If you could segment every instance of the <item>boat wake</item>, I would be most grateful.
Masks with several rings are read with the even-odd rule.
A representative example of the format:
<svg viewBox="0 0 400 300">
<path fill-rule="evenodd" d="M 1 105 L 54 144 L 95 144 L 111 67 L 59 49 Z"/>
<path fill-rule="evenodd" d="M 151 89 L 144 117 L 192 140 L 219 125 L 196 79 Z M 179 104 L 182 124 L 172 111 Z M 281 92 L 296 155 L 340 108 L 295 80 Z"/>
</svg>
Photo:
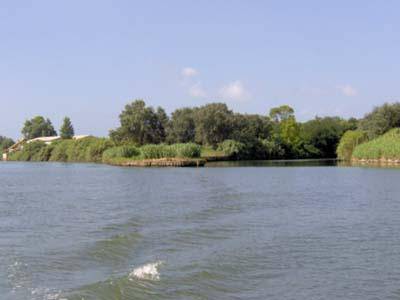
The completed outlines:
<svg viewBox="0 0 400 300">
<path fill-rule="evenodd" d="M 135 279 L 154 280 L 158 281 L 160 278 L 159 270 L 157 269 L 164 263 L 161 261 L 157 261 L 157 262 L 146 264 L 137 268 L 136 268 L 130 273 L 128 277 L 130 281 L 134 280 Z"/>
</svg>

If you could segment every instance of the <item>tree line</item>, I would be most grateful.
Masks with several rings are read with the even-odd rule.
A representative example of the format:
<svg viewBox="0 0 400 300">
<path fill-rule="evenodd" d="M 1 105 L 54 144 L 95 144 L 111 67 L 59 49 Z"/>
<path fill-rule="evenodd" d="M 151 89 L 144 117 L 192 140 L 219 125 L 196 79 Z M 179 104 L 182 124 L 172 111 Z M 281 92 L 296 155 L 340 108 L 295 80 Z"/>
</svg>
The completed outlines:
<svg viewBox="0 0 400 300">
<path fill-rule="evenodd" d="M 144 101 L 139 99 L 127 104 L 119 116 L 120 127 L 110 130 L 109 138 L 114 145 L 133 145 L 193 143 L 225 153 L 233 158 L 240 159 L 285 159 L 308 158 L 334 158 L 340 141 L 345 132 L 349 132 L 346 136 L 362 141 L 359 132 L 371 139 L 380 135 L 395 127 L 400 127 L 400 103 L 385 104 L 376 108 L 359 120 L 354 118 L 346 119 L 338 117 L 316 117 L 311 120 L 304 122 L 297 121 L 294 109 L 286 104 L 272 109 L 266 114 L 252 114 L 234 113 L 225 103 L 211 103 L 196 107 L 187 107 L 176 109 L 169 116 L 161 106 L 156 108 L 147 105 Z M 37 116 L 25 122 L 21 132 L 26 139 L 31 139 L 42 136 L 56 136 L 57 132 L 49 119 L 41 116 Z M 73 138 L 74 129 L 70 119 L 66 116 L 59 131 L 63 139 Z M 1 136 L 0 145 L 10 145 L 12 141 Z"/>
<path fill-rule="evenodd" d="M 165 144 L 182 143 L 196 143 L 226 152 L 240 159 L 318 158 L 331 158 L 336 157 L 336 147 L 343 133 L 357 127 L 357 120 L 353 118 L 348 120 L 337 117 L 319 117 L 303 123 L 297 122 L 293 108 L 287 105 L 272 108 L 266 115 L 234 113 L 225 103 L 212 103 L 197 107 L 188 107 L 176 109 L 169 117 L 162 107 L 155 108 L 148 105 L 142 100 L 136 100 L 126 105 L 120 116 L 120 127 L 110 131 L 110 137 L 116 144 L 124 144 L 131 143 L 137 145 L 167 143 Z"/>
</svg>

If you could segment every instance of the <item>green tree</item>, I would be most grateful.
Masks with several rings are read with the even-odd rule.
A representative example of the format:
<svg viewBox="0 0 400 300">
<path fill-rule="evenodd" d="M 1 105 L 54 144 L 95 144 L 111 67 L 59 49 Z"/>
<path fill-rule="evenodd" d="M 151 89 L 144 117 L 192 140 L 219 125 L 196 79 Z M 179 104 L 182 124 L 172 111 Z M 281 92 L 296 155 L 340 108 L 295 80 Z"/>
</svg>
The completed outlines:
<svg viewBox="0 0 400 300">
<path fill-rule="evenodd" d="M 221 142 L 229 138 L 232 130 L 232 120 L 233 112 L 229 110 L 226 104 L 222 103 L 211 103 L 195 109 L 195 123 L 196 129 L 195 138 L 196 142 L 205 145 L 210 145 L 215 147 Z"/>
<path fill-rule="evenodd" d="M 0 153 L 4 150 L 12 146 L 15 142 L 10 138 L 8 138 L 4 136 L 0 136 Z"/>
<path fill-rule="evenodd" d="M 287 145 L 293 148 L 294 148 L 299 145 L 301 139 L 300 138 L 300 127 L 296 120 L 294 116 L 289 116 L 289 117 L 281 121 L 280 126 L 280 133 L 282 141 Z"/>
<path fill-rule="evenodd" d="M 33 139 L 38 137 L 49 136 L 56 136 L 57 134 L 51 122 L 48 118 L 46 120 L 44 117 L 40 116 L 36 116 L 36 117 L 26 121 L 23 128 L 21 132 L 26 139 Z"/>
<path fill-rule="evenodd" d="M 317 117 L 314 119 L 303 123 L 301 127 L 301 139 L 304 145 L 305 151 L 308 152 L 307 156 L 317 158 L 332 158 L 336 157 L 336 149 L 343 134 L 348 130 L 355 129 L 356 125 L 356 121 L 353 119 L 345 120 L 338 117 L 325 117 L 323 118 Z"/>
<path fill-rule="evenodd" d="M 386 103 L 381 106 L 374 108 L 372 112 L 367 114 L 359 123 L 359 129 L 367 131 L 369 138 L 374 138 L 385 133 L 393 128 L 400 127 L 400 102 L 394 103 Z"/>
<path fill-rule="evenodd" d="M 170 125 L 168 129 L 168 137 L 167 139 L 169 143 L 183 143 L 194 142 L 195 138 L 195 129 L 194 110 L 190 108 L 182 108 L 174 111 L 171 116 Z"/>
<path fill-rule="evenodd" d="M 139 99 L 125 106 L 125 108 L 120 115 L 120 127 L 110 132 L 111 139 L 118 143 L 131 142 L 141 145 L 148 144 L 157 144 L 165 141 L 165 127 L 168 120 L 164 110 L 160 108 L 158 108 L 156 113 L 153 107 L 147 107 L 144 101 Z"/>
<path fill-rule="evenodd" d="M 60 129 L 60 135 L 62 139 L 71 139 L 74 135 L 74 129 L 72 125 L 71 121 L 69 117 L 65 117 L 63 121 L 63 123 Z"/>
<path fill-rule="evenodd" d="M 285 120 L 289 118 L 290 117 L 294 116 L 294 109 L 291 107 L 287 105 L 281 105 L 283 106 L 276 107 L 271 109 L 269 115 L 272 120 L 276 122 L 280 122 Z"/>
</svg>

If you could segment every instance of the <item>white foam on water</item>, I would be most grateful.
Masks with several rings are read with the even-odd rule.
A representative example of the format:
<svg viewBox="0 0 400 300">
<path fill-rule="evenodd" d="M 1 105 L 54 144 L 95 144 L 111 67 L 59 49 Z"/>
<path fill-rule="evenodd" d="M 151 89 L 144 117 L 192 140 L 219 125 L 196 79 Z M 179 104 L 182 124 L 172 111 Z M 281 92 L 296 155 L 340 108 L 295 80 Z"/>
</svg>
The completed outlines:
<svg viewBox="0 0 400 300">
<path fill-rule="evenodd" d="M 32 296 L 31 300 L 56 300 L 68 300 L 65 298 L 61 297 L 61 291 L 55 291 L 48 288 L 35 288 L 31 290 L 31 294 Z"/>
<path fill-rule="evenodd" d="M 163 263 L 162 261 L 158 261 L 153 263 L 149 263 L 134 269 L 128 276 L 131 281 L 135 278 L 139 279 L 152 280 L 158 280 L 160 279 L 160 275 L 158 269 Z"/>
</svg>

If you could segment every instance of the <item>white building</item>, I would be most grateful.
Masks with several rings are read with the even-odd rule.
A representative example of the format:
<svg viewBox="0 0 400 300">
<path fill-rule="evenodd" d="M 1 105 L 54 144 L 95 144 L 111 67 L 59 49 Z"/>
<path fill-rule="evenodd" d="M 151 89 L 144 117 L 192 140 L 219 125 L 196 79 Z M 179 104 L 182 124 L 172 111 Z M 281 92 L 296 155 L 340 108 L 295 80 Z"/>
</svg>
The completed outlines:
<svg viewBox="0 0 400 300">
<path fill-rule="evenodd" d="M 53 142 L 61 139 L 61 137 L 59 136 L 51 136 L 47 137 L 40 137 L 29 140 L 22 139 L 12 146 L 10 148 L 6 149 L 2 155 L 2 160 L 7 162 L 8 158 L 8 154 L 13 152 L 22 150 L 25 143 L 30 143 L 38 141 L 43 142 L 47 145 L 51 144 Z M 72 139 L 77 140 L 78 140 L 85 138 L 90 136 L 88 135 L 77 135 L 72 137 Z"/>
</svg>

